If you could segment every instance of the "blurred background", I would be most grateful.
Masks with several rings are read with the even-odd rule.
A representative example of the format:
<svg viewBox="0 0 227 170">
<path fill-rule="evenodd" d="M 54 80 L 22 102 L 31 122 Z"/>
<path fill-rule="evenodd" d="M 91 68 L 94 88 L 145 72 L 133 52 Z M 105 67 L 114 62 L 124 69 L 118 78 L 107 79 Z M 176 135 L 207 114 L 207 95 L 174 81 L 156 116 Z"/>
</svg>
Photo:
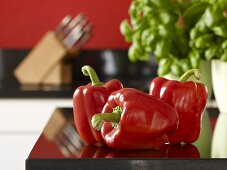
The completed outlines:
<svg viewBox="0 0 227 170">
<path fill-rule="evenodd" d="M 43 35 L 49 30 L 54 30 L 64 16 L 69 15 L 74 16 L 81 12 L 85 13 L 90 19 L 93 24 L 94 24 L 95 34 L 90 42 L 86 44 L 85 49 L 102 49 L 106 48 L 125 49 L 128 47 L 124 41 L 124 37 L 120 35 L 119 29 L 119 25 L 123 18 L 128 17 L 128 8 L 131 1 L 127 0 L 123 2 L 119 1 L 108 1 L 102 0 L 98 2 L 95 2 L 91 0 L 82 1 L 78 0 L 70 0 L 66 2 L 49 0 L 47 1 L 35 1 L 31 2 L 25 0 L 21 1 L 13 0 L 8 1 L 1 1 L 1 32 L 1 41 L 0 39 L 1 48 L 15 48 L 17 49 L 32 48 Z"/>
<path fill-rule="evenodd" d="M 119 79 L 125 87 L 134 87 L 148 93 L 149 85 L 152 79 L 158 75 L 173 79 L 177 79 L 186 71 L 192 68 L 200 68 L 204 75 L 202 81 L 208 87 L 209 95 L 207 109 L 204 113 L 202 137 L 194 144 L 200 152 L 201 157 L 211 157 L 211 143 L 213 130 L 221 107 L 221 113 L 227 113 L 226 103 L 227 99 L 226 86 L 227 62 L 227 19 L 227 2 L 223 0 L 145 0 L 138 1 L 134 0 L 70 0 L 66 1 L 60 0 L 36 0 L 32 1 L 26 0 L 1 0 L 0 5 L 0 116 L 0 155 L 1 169 L 24 169 L 26 160 L 31 150 L 47 123 L 56 108 L 73 108 L 72 99 L 75 89 L 79 86 L 89 83 L 90 79 L 82 74 L 81 67 L 85 65 L 90 65 L 95 69 L 101 81 L 106 82 L 111 79 Z M 218 148 L 213 152 L 219 157 L 226 157 L 226 152 L 222 152 L 221 146 L 227 147 L 223 134 L 223 129 L 227 129 L 226 125 L 220 122 L 213 148 Z M 226 114 L 222 114 L 222 122 L 227 122 Z M 221 140 L 224 145 L 219 145 Z"/>
<path fill-rule="evenodd" d="M 25 160 L 28 156 L 31 150 L 55 108 L 60 107 L 72 107 L 72 98 L 74 90 L 80 85 L 84 85 L 90 81 L 88 77 L 84 77 L 81 72 L 81 67 L 86 64 L 92 65 L 102 81 L 105 82 L 113 78 L 120 79 L 125 86 L 132 87 L 137 87 L 143 90 L 148 90 L 149 78 L 156 76 L 156 64 L 152 58 L 150 62 L 140 62 L 136 64 L 131 63 L 128 59 L 127 51 L 129 44 L 125 42 L 124 38 L 120 32 L 120 22 L 125 18 L 129 18 L 128 11 L 131 0 L 101 0 L 97 1 L 89 0 L 72 0 L 66 1 L 60 0 L 56 1 L 52 0 L 37 0 L 33 1 L 25 0 L 10 0 L 6 1 L 0 1 L 0 98 L 0 148 L 1 152 L 0 156 L 1 168 L 6 170 L 13 169 L 23 170 L 25 166 Z M 57 72 L 57 81 L 46 83 L 25 83 L 15 76 L 15 71 L 24 59 L 29 55 L 31 51 L 44 36 L 47 32 L 55 30 L 65 16 L 69 15 L 73 17 L 77 16 L 80 12 L 85 15 L 93 27 L 91 36 L 87 42 L 82 45 L 78 53 L 72 53 L 69 58 L 64 59 L 64 63 L 68 63 L 70 69 L 65 73 L 71 75 L 67 82 L 62 81 L 63 70 Z M 41 58 L 35 62 L 33 67 L 22 66 L 25 71 L 20 72 L 18 77 L 36 77 L 42 69 L 36 68 L 35 64 L 43 66 L 48 62 L 49 55 L 47 51 L 56 51 L 47 45 L 43 56 L 42 50 L 37 52 Z M 50 58 L 50 64 L 47 66 L 49 71 L 53 69 Z M 147 81 L 144 81 L 146 77 Z"/>
</svg>

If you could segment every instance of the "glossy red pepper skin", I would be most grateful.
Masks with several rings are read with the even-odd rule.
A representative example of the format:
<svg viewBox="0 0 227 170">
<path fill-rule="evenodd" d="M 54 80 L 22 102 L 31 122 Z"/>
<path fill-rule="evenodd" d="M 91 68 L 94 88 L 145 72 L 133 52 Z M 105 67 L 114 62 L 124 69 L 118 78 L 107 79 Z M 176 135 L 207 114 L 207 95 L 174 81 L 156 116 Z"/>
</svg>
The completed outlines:
<svg viewBox="0 0 227 170">
<path fill-rule="evenodd" d="M 117 129 L 113 128 L 109 122 L 104 122 L 101 131 L 103 137 L 107 145 L 113 148 L 122 149 L 146 149 L 157 148 L 163 146 L 167 142 L 168 142 L 166 134 L 176 130 L 178 123 L 178 116 L 174 109 L 167 104 L 160 100 L 143 92 L 136 89 L 130 88 L 123 88 L 123 89 L 113 92 L 110 96 L 106 104 L 103 109 L 102 113 L 111 112 L 116 106 L 120 106 L 122 109 L 121 117 Z"/>
<path fill-rule="evenodd" d="M 208 95 L 206 86 L 201 83 L 196 83 L 192 81 L 181 82 L 176 80 L 168 80 L 162 77 L 158 77 L 153 79 L 150 85 L 149 94 L 158 98 L 159 98 L 170 105 L 175 109 L 178 114 L 179 118 L 179 124 L 178 129 L 174 132 L 168 134 L 168 137 L 170 144 L 175 144 L 183 142 L 187 143 L 191 143 L 195 142 L 198 138 L 200 133 L 202 116 L 206 103 Z"/>
<path fill-rule="evenodd" d="M 91 119 L 94 114 L 101 112 L 109 96 L 112 92 L 120 89 L 123 87 L 120 81 L 116 80 L 111 80 L 106 83 L 106 84 L 102 85 L 92 86 L 91 82 L 87 85 L 78 87 L 74 93 L 73 100 L 74 121 L 79 134 L 82 140 L 87 144 L 104 143 L 103 139 L 100 133 L 101 132 L 96 130 L 92 127 L 91 123 Z"/>
</svg>

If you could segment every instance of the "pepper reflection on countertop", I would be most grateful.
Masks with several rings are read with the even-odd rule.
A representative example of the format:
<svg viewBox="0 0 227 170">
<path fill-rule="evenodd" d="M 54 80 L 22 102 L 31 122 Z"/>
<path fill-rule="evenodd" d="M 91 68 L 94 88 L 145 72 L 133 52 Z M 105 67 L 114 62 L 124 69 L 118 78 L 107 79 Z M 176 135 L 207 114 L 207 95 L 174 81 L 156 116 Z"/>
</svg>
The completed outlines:
<svg viewBox="0 0 227 170">
<path fill-rule="evenodd" d="M 74 159 L 87 158 L 141 158 L 145 159 L 148 158 L 200 158 L 200 154 L 197 147 L 191 144 L 168 146 L 166 145 L 158 149 L 142 150 L 129 150 L 131 151 L 123 150 L 125 151 L 120 150 L 112 149 L 106 146 L 101 147 L 96 145 L 85 145 L 78 134 L 78 133 L 74 124 L 73 109 L 71 108 L 59 108 L 55 110 L 55 111 L 46 126 L 43 132 L 40 136 L 32 150 L 27 160 L 31 160 L 35 158 L 44 158 L 42 159 L 51 158 L 70 158 Z M 61 161 L 61 159 L 57 159 L 57 161 Z M 63 122 L 65 123 L 58 123 Z"/>
<path fill-rule="evenodd" d="M 180 154 L 182 158 L 188 158 L 196 156 L 196 159 L 198 155 L 192 153 L 197 153 L 198 148 L 192 144 L 188 145 L 179 145 L 168 147 L 168 154 L 166 157 L 166 150 L 147 150 L 143 151 L 139 150 L 133 151 L 119 151 L 109 148 L 108 149 L 105 147 L 99 148 L 96 146 L 86 146 L 80 138 L 74 124 L 73 109 L 71 108 L 57 108 L 54 112 L 48 122 L 39 138 L 33 148 L 28 158 L 28 164 L 29 160 L 33 160 L 35 158 L 40 158 L 44 159 L 48 158 L 50 161 L 50 158 L 66 158 L 79 159 L 80 156 L 87 157 L 91 157 L 89 158 L 95 157 L 93 152 L 103 152 L 104 155 L 106 155 L 106 151 L 112 151 L 108 152 L 109 156 L 112 155 L 112 157 L 121 158 L 154 158 L 166 158 L 169 154 L 169 157 L 174 158 L 178 158 Z M 211 118 L 211 122 L 213 129 L 217 119 L 218 113 L 218 109 L 211 108 L 207 110 Z M 61 159 L 51 160 L 54 161 L 61 161 Z M 97 157 L 101 159 L 101 156 Z M 211 148 L 206 148 L 209 150 Z M 96 150 L 99 149 L 99 151 Z"/>
</svg>

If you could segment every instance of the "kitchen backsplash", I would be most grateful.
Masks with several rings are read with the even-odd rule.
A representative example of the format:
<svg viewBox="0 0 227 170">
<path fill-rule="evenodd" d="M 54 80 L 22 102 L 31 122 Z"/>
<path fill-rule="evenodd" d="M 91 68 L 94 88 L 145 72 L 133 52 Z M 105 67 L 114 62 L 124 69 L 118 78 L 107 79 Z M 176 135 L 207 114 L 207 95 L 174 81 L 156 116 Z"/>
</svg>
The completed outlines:
<svg viewBox="0 0 227 170">
<path fill-rule="evenodd" d="M 92 38 L 85 47 L 87 49 L 104 49 L 102 48 L 126 49 L 128 45 L 125 43 L 124 38 L 120 33 L 119 26 L 122 20 L 129 17 L 128 10 L 131 0 L 97 0 L 99 1 L 91 0 L 66 0 L 68 1 L 60 0 L 56 1 L 52 0 L 42 0 L 36 1 L 24 0 L 22 1 L 1 1 L 0 6 L 0 21 L 1 25 L 0 30 L 0 48 L 15 48 L 19 49 L 26 48 L 32 48 L 46 32 L 50 30 L 54 30 L 64 16 L 69 15 L 74 16 L 81 12 L 85 14 L 89 19 L 94 27 L 94 33 Z"/>
</svg>

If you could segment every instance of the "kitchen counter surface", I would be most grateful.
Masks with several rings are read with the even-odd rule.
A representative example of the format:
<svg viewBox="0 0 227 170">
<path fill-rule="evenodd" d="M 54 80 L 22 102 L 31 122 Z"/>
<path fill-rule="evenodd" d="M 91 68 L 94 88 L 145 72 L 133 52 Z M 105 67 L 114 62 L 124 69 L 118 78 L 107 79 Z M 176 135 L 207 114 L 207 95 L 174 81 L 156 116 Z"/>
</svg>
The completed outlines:
<svg viewBox="0 0 227 170">
<path fill-rule="evenodd" d="M 133 169 L 140 168 L 149 169 L 153 168 L 164 169 L 177 169 L 184 168 L 188 169 L 195 167 L 209 169 L 226 169 L 227 161 L 226 159 L 211 159 L 210 153 L 211 147 L 211 141 L 204 141 L 210 145 L 202 146 L 199 143 L 184 145 L 166 146 L 160 149 L 141 151 L 119 151 L 103 146 L 102 147 L 96 146 L 86 146 L 81 140 L 74 125 L 72 108 L 57 108 L 52 115 L 29 155 L 26 161 L 26 170 L 39 169 L 83 169 Z M 214 108 L 208 108 L 205 113 L 209 115 L 209 123 L 213 131 L 218 115 L 218 109 Z M 206 137 L 201 140 L 207 140 Z M 201 153 L 205 152 L 209 154 Z"/>
</svg>

